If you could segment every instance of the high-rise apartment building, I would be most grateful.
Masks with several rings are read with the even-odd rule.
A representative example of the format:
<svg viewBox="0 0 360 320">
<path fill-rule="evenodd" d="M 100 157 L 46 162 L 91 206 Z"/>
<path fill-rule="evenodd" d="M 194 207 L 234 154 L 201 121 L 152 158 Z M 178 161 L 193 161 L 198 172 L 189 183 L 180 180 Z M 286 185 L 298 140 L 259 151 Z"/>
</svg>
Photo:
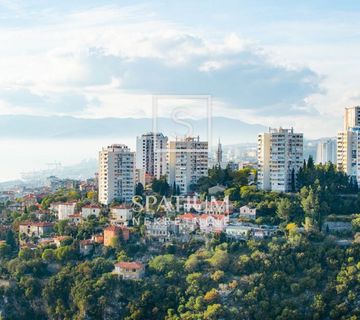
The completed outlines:
<svg viewBox="0 0 360 320">
<path fill-rule="evenodd" d="M 115 144 L 104 148 L 99 153 L 99 202 L 106 205 L 110 204 L 114 200 L 118 200 L 128 202 L 131 200 L 134 195 L 135 185 L 135 153 L 130 151 L 128 147 L 122 144 Z"/>
<path fill-rule="evenodd" d="M 201 138 L 187 137 L 182 139 L 178 139 L 175 141 L 169 141 L 169 150 L 168 154 L 169 164 L 169 176 L 168 178 L 170 186 L 173 186 L 174 182 L 182 194 L 190 192 L 192 184 L 196 184 L 200 177 L 206 176 L 208 173 L 208 141 L 200 141 Z"/>
<path fill-rule="evenodd" d="M 344 130 L 338 133 L 337 142 L 337 168 L 341 170 L 351 177 L 357 180 L 358 184 L 360 181 L 360 106 L 354 106 L 345 108 L 344 117 Z"/>
<path fill-rule="evenodd" d="M 336 163 L 336 140 L 332 139 L 326 139 L 328 140 L 321 141 L 318 143 L 317 148 L 316 159 L 316 163 L 318 164 L 322 163 L 323 164 L 330 162 L 334 164 Z"/>
<path fill-rule="evenodd" d="M 355 106 L 351 107 L 347 107 L 345 108 L 344 117 L 344 131 L 347 131 L 349 128 L 358 127 L 360 126 L 360 106 Z"/>
<path fill-rule="evenodd" d="M 271 133 L 262 133 L 258 135 L 258 170 L 257 174 L 258 188 L 262 190 L 271 190 L 270 183 L 270 147 L 270 143 Z"/>
<path fill-rule="evenodd" d="M 142 172 L 146 175 L 157 178 L 158 179 L 162 176 L 167 175 L 167 148 L 168 138 L 161 133 L 154 133 L 156 134 L 150 132 L 137 137 L 136 156 L 136 168 L 143 171 Z"/>
<path fill-rule="evenodd" d="M 258 139 L 258 185 L 259 189 L 283 192 L 291 192 L 295 184 L 296 175 L 303 163 L 303 134 L 294 132 L 293 128 L 287 129 L 280 128 L 278 129 L 271 129 L 266 133 L 259 134 Z"/>
</svg>

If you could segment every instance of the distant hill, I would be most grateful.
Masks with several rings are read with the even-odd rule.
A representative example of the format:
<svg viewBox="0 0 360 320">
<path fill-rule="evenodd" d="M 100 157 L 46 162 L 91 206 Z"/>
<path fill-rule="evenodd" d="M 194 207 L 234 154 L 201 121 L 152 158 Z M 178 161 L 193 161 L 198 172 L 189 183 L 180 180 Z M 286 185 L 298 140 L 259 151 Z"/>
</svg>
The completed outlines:
<svg viewBox="0 0 360 320">
<path fill-rule="evenodd" d="M 60 166 L 57 168 L 27 172 L 23 173 L 22 180 L 14 180 L 10 181 L 0 182 L 0 190 L 7 190 L 11 188 L 16 186 L 20 186 L 35 187 L 44 185 L 46 180 L 50 176 L 55 176 L 62 179 L 70 179 L 81 180 L 94 177 L 95 173 L 98 169 L 98 163 L 97 159 L 85 159 L 75 165 Z"/>
<path fill-rule="evenodd" d="M 24 185 L 24 181 L 22 180 L 12 180 L 10 181 L 0 182 L 0 191 L 3 191 L 8 190 L 16 186 L 22 186 Z"/>
<path fill-rule="evenodd" d="M 2 115 L 0 118 L 0 138 L 16 138 L 56 139 L 91 138 L 114 137 L 134 137 L 146 132 L 152 131 L 153 124 L 151 118 L 114 118 L 92 119 L 78 118 L 66 116 L 51 116 L 47 117 L 43 116 L 17 115 Z M 262 125 L 250 124 L 238 120 L 221 117 L 213 117 L 211 130 L 213 143 L 217 141 L 219 136 L 224 143 L 235 143 L 256 142 L 257 134 L 268 129 Z M 172 120 L 168 118 L 159 118 L 157 122 L 159 131 L 171 136 L 177 134 L 180 136 L 187 132 L 184 126 L 176 123 Z M 205 139 L 207 136 L 207 119 L 189 121 L 194 129 L 193 134 Z"/>
</svg>

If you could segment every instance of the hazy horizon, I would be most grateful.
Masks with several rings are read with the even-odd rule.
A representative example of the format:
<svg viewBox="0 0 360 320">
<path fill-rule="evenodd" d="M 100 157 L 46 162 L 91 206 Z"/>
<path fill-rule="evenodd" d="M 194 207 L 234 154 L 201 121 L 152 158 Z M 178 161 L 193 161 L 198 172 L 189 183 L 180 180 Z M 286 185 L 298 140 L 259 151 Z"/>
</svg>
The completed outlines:
<svg viewBox="0 0 360 320">
<path fill-rule="evenodd" d="M 256 124 L 265 127 L 293 127 L 310 139 L 336 135 L 341 128 L 343 111 L 346 106 L 360 104 L 360 92 L 358 79 L 360 42 L 358 31 L 360 22 L 356 13 L 360 6 L 358 1 L 330 2 L 324 0 L 292 2 L 282 0 L 277 2 L 241 0 L 202 2 L 187 1 L 166 3 L 162 1 L 119 1 L 99 0 L 54 3 L 20 1 L 0 1 L 0 40 L 3 44 L 0 55 L 0 130 L 2 139 L 26 138 L 34 132 L 40 132 L 37 143 L 18 142 L 13 158 L 11 143 L 3 142 L 0 161 L 0 181 L 27 169 L 38 169 L 52 159 L 73 163 L 75 157 L 66 155 L 66 143 L 41 141 L 51 136 L 80 138 L 81 129 L 75 122 L 64 128 L 59 124 L 21 121 L 27 115 L 42 117 L 63 116 L 85 119 L 81 125 L 92 135 L 90 139 L 103 140 L 107 126 L 95 127 L 91 134 L 92 120 L 107 118 L 152 118 L 154 109 L 154 96 L 175 95 L 177 107 L 184 106 L 183 95 L 212 96 L 212 116 L 240 120 L 246 124 Z M 99 145 L 86 142 L 83 146 L 72 141 L 72 154 L 81 159 L 98 152 Z M 170 117 L 174 102 L 164 100 L 158 105 L 157 114 L 161 117 Z M 194 118 L 204 116 L 205 105 L 196 101 L 188 114 Z M 4 116 L 14 116 L 14 122 L 2 122 Z M 24 155 L 18 150 L 29 150 Z"/>
</svg>

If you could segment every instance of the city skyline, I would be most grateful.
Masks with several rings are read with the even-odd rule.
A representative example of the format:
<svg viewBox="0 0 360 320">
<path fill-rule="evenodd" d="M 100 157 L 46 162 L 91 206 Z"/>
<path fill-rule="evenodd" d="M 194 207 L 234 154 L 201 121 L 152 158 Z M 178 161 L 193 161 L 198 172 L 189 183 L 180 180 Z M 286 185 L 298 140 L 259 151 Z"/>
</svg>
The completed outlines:
<svg viewBox="0 0 360 320">
<path fill-rule="evenodd" d="M 29 182 L 33 179 L 38 176 L 43 175 L 48 171 L 51 176 L 54 172 L 60 172 L 64 168 L 68 167 L 72 171 L 77 170 L 83 173 L 77 177 L 82 178 L 91 177 L 96 170 L 89 171 L 89 164 L 97 160 L 98 151 L 106 146 L 121 144 L 128 145 L 131 151 L 135 153 L 137 158 L 137 165 L 141 164 L 140 159 L 142 155 L 137 146 L 137 141 L 139 137 L 134 136 L 130 139 L 113 139 L 77 140 L 73 141 L 69 140 L 56 140 L 52 149 L 46 151 L 46 158 L 40 153 L 36 153 L 36 159 L 41 164 L 27 171 L 18 168 L 15 174 L 8 170 L 15 164 L 17 166 L 24 160 L 16 156 L 27 150 L 18 150 L 17 145 L 12 143 L 14 153 L 9 155 L 13 156 L 13 163 L 9 164 L 5 169 L 10 175 L 4 177 L 0 177 L 0 182 L 5 182 L 13 180 L 24 179 Z M 251 143 L 235 144 L 224 144 L 228 151 L 225 157 L 226 161 L 221 164 L 223 165 L 234 160 L 236 163 L 247 162 L 248 160 L 242 158 L 238 153 L 237 148 L 244 148 L 249 151 L 255 150 L 256 142 Z M 55 159 L 60 156 L 66 151 L 75 151 L 74 155 L 77 160 L 73 163 L 63 163 Z M 213 144 L 209 148 L 209 163 L 213 165 L 217 163 L 218 144 L 213 139 Z M 180 141 L 185 137 L 203 138 L 199 135 L 193 136 L 179 136 L 174 139 L 168 139 L 167 134 L 164 139 L 168 140 L 168 146 L 171 142 Z M 31 150 L 38 148 L 42 149 L 42 144 L 34 140 L 27 147 Z M 309 146 L 314 143 L 319 144 L 330 139 L 319 139 L 311 141 Z M 273 130 L 283 130 L 283 127 L 273 128 L 264 128 L 263 132 L 269 132 Z M 253 163 L 256 159 L 255 154 L 250 157 Z M 317 154 L 315 151 L 312 158 L 317 159 Z M 78 148 L 78 143 L 83 143 L 82 148 Z M 85 177 L 83 172 L 90 172 Z M 254 141 L 258 134 L 254 134 Z M 336 141 L 335 137 L 329 140 Z M 83 168 L 82 162 L 87 169 Z M 143 136 L 150 133 L 143 133 Z M 73 172 L 70 176 L 74 176 Z M 34 178 L 30 177 L 34 174 Z M 156 176 L 162 176 L 157 174 Z"/>
</svg>

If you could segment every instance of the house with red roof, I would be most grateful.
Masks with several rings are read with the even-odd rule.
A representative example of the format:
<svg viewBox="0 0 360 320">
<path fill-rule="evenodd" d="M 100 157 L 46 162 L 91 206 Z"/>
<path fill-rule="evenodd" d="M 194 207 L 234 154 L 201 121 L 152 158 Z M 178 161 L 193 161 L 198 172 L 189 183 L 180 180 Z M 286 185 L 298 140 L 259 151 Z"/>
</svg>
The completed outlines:
<svg viewBox="0 0 360 320">
<path fill-rule="evenodd" d="M 198 215 L 191 213 L 184 213 L 176 218 L 179 223 L 179 231 L 182 233 L 189 233 L 194 231 L 199 228 L 199 222 Z"/>
<path fill-rule="evenodd" d="M 92 235 L 91 240 L 93 240 L 93 242 L 99 244 L 103 244 L 104 242 L 104 238 L 103 234 L 94 234 L 96 235 Z"/>
<path fill-rule="evenodd" d="M 227 215 L 211 214 L 202 214 L 199 218 L 199 226 L 201 231 L 207 233 L 211 233 L 213 232 L 218 233 L 223 232 L 225 228 L 229 222 L 229 216 Z"/>
<path fill-rule="evenodd" d="M 53 223 L 47 222 L 38 222 L 24 221 L 19 224 L 19 232 L 20 234 L 24 234 L 28 236 L 33 236 L 40 237 L 44 235 L 49 234 L 53 232 Z"/>
<path fill-rule="evenodd" d="M 115 266 L 113 273 L 119 276 L 124 279 L 135 280 L 139 280 L 144 277 L 145 273 L 145 267 L 142 263 L 138 262 L 119 262 L 114 265 L 114 268 Z"/>
<path fill-rule="evenodd" d="M 36 195 L 34 194 L 28 194 L 23 197 L 22 202 L 23 206 L 28 207 L 35 206 L 39 206 Z"/>
</svg>

